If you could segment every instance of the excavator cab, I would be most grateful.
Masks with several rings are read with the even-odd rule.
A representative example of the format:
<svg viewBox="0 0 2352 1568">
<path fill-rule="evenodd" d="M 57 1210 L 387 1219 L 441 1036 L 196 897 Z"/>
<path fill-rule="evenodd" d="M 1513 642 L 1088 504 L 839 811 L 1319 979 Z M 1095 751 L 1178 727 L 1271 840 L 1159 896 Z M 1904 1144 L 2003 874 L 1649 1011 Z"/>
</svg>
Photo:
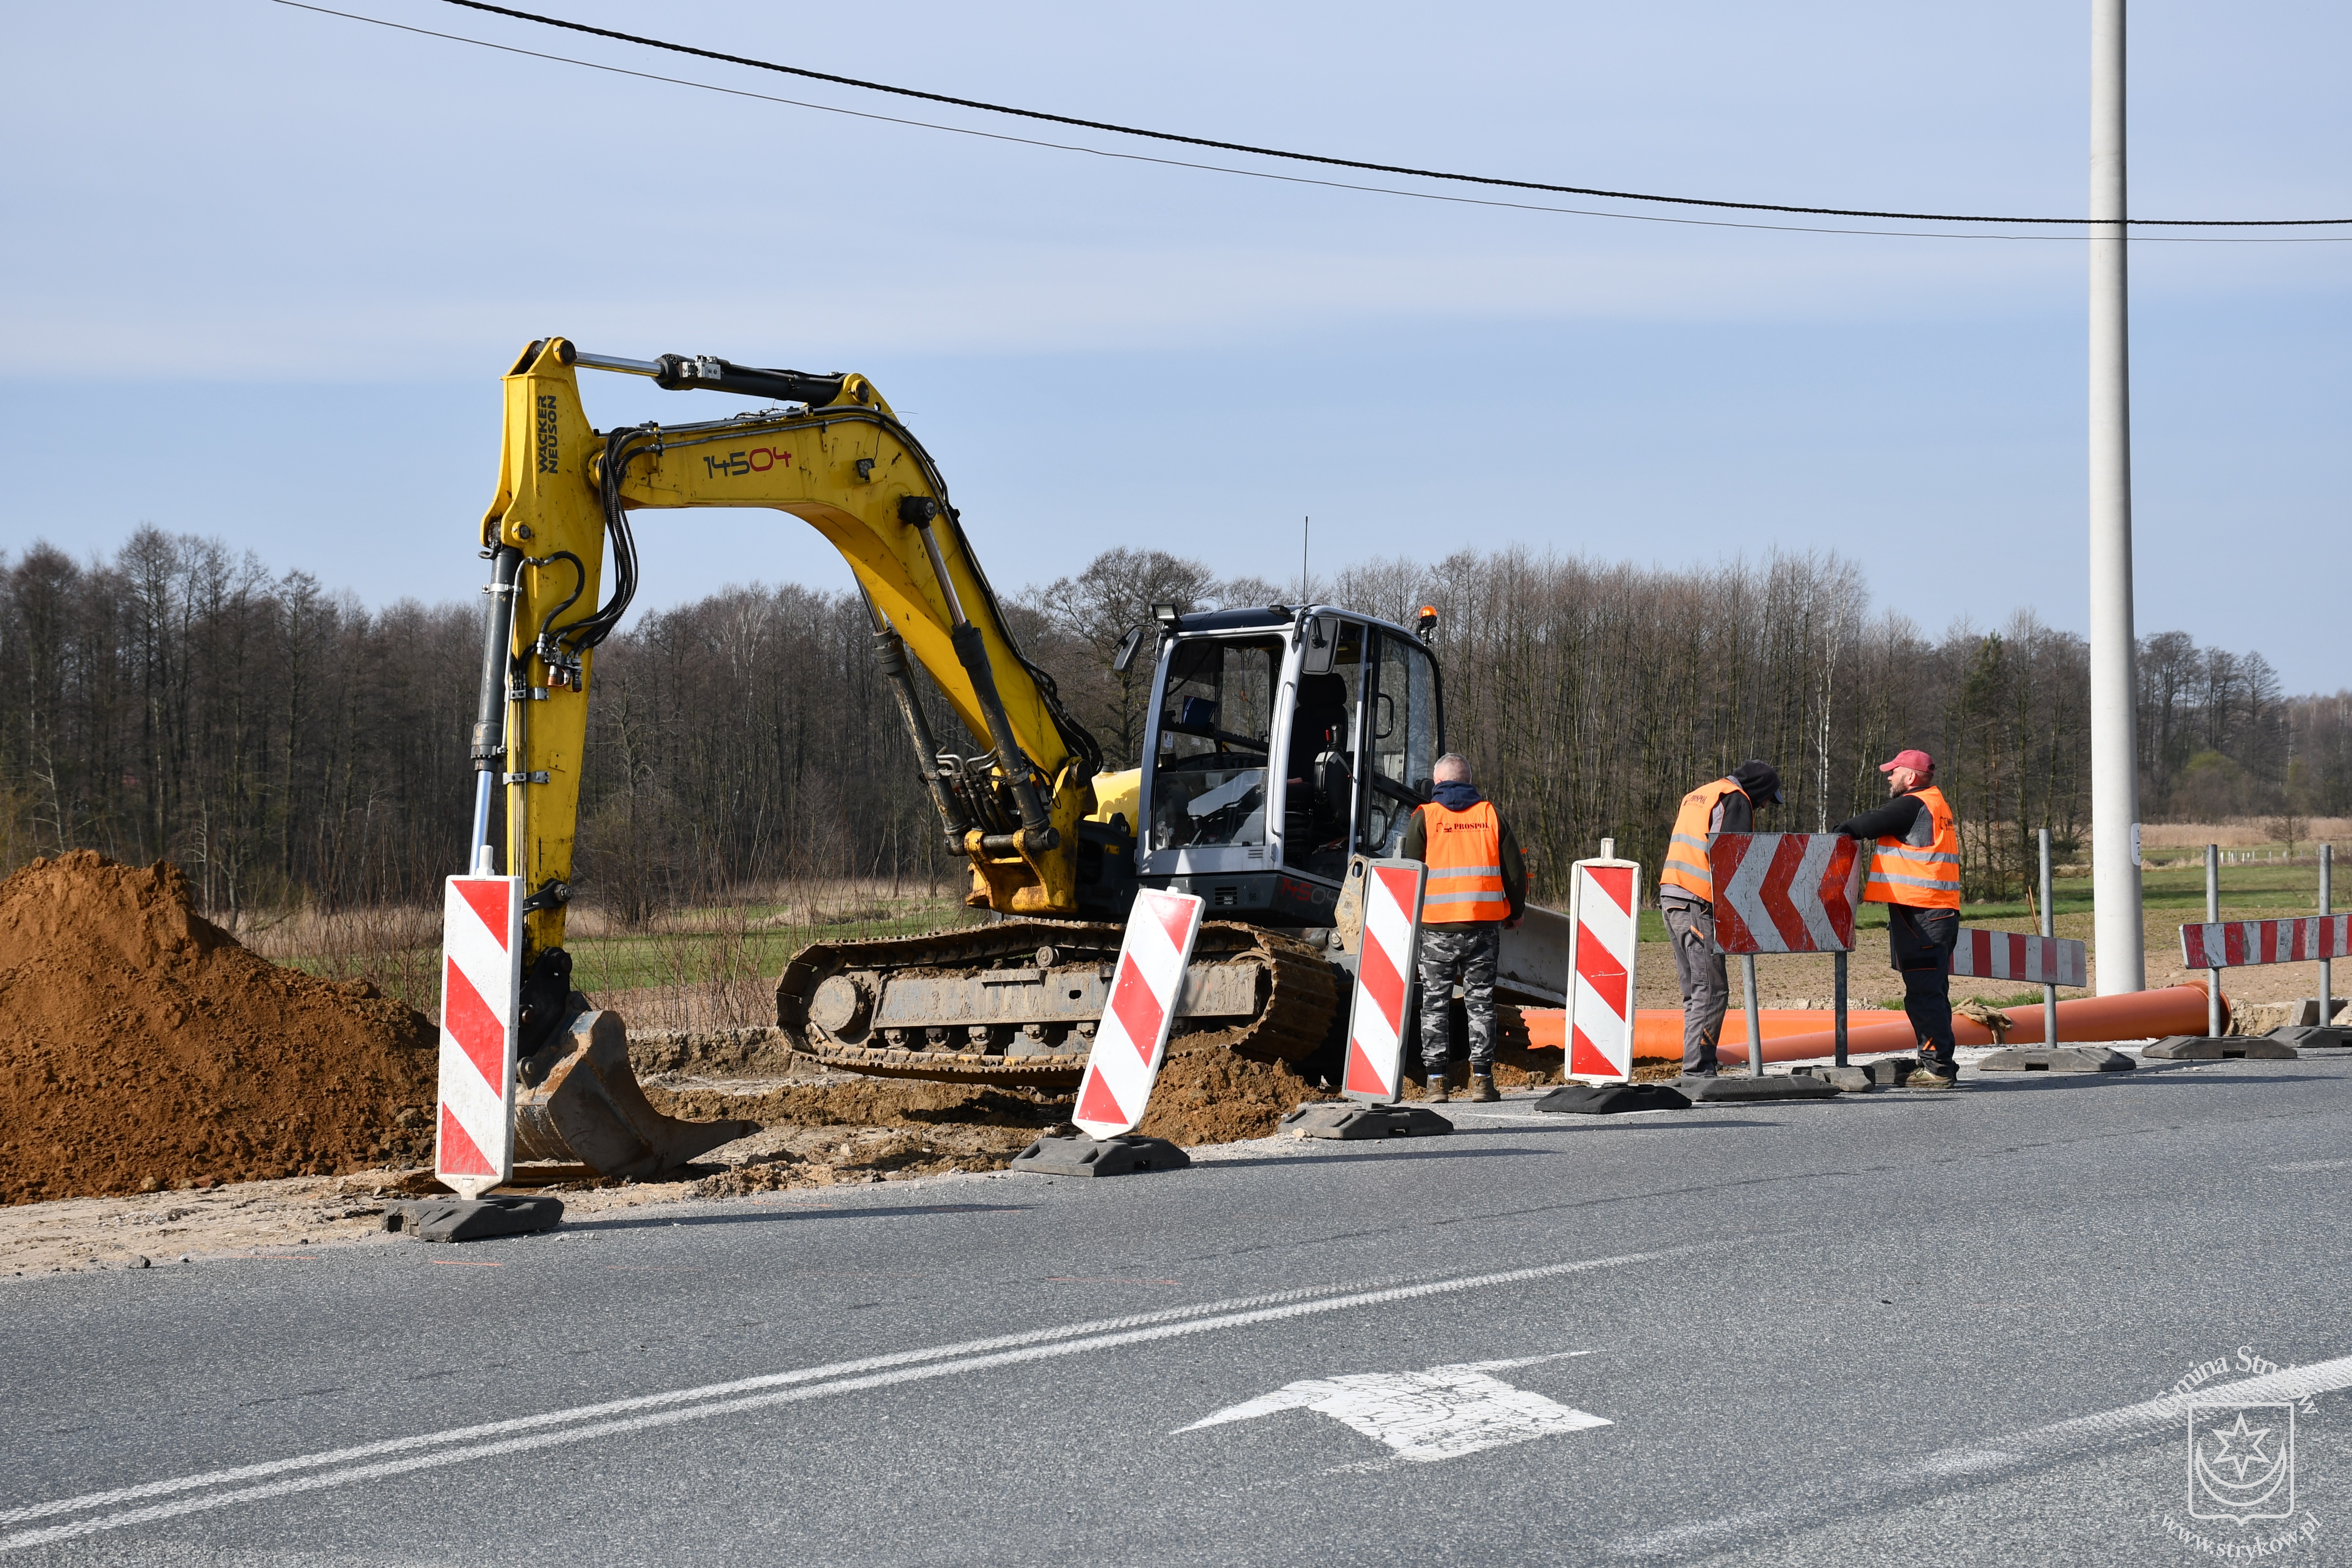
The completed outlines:
<svg viewBox="0 0 2352 1568">
<path fill-rule="evenodd" d="M 1159 656 L 1139 786 L 1137 872 L 1143 885 L 1194 893 L 1207 900 L 1211 916 L 1276 927 L 1328 927 L 1351 858 L 1393 854 L 1411 812 L 1428 798 L 1434 763 L 1444 748 L 1441 689 L 1436 663 L 1418 636 L 1399 626 L 1331 606 L 1273 606 L 1160 616 Z"/>
</svg>

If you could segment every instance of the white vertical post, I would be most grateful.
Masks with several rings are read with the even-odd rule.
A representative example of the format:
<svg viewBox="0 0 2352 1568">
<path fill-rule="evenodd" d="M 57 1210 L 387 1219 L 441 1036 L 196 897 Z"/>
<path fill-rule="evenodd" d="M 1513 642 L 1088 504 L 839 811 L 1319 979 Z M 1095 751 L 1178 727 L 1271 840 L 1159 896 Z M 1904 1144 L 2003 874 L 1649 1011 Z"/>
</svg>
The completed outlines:
<svg viewBox="0 0 2352 1568">
<path fill-rule="evenodd" d="M 2145 985 L 2144 929 L 2137 845 L 2136 651 L 2131 550 L 2126 237 L 2125 0 L 2093 0 L 2089 216 L 2089 604 L 2095 951 L 2101 995 L 2140 991 Z"/>
<path fill-rule="evenodd" d="M 2041 935 L 2046 939 L 2054 938 L 2054 915 L 2052 905 L 2053 890 L 2052 837 L 2049 828 L 2043 826 L 2039 833 L 2040 870 L 2039 875 L 2039 895 L 2041 909 Z M 2053 1048 L 2057 1043 L 2057 985 L 2046 983 L 2043 987 L 2043 1046 Z"/>
<path fill-rule="evenodd" d="M 2324 921 L 2332 914 L 2332 845 L 2319 845 L 2319 879 L 2318 911 Z M 2319 984 L 2318 991 L 2319 1009 L 2318 1025 L 2325 1028 L 2333 1025 L 2332 961 L 2323 956 L 2318 965 Z"/>
<path fill-rule="evenodd" d="M 2206 921 L 2209 926 L 2219 922 L 2219 851 L 2217 846 L 2208 844 L 2205 856 L 2206 889 Z M 2219 966 L 2209 969 L 2209 1037 L 2221 1035 L 2221 970 Z"/>
<path fill-rule="evenodd" d="M 1742 954 L 1742 971 L 1750 1076 L 1760 1079 L 1765 1074 L 1760 1023 L 1760 1005 L 1759 997 L 1756 958 L 1753 953 Z"/>
</svg>

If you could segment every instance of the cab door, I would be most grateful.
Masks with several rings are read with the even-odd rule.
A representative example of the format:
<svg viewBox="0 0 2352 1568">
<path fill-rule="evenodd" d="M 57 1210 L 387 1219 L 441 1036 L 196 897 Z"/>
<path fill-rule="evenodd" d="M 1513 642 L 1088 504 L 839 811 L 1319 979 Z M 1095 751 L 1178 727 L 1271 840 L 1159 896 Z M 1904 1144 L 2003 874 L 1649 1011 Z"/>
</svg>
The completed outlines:
<svg viewBox="0 0 2352 1568">
<path fill-rule="evenodd" d="M 1372 635 L 1363 622 L 1325 614 L 1304 622 L 1297 676 L 1285 718 L 1286 740 L 1284 754 L 1283 862 L 1286 867 L 1336 882 L 1343 876 L 1357 834 L 1361 813 L 1363 699 Z"/>
<path fill-rule="evenodd" d="M 1401 847 L 1404 827 L 1413 810 L 1432 797 L 1434 762 L 1444 752 L 1442 700 L 1435 661 L 1415 637 L 1383 628 L 1377 635 L 1362 721 L 1365 757 L 1357 841 L 1362 854 L 1392 858 Z"/>
</svg>

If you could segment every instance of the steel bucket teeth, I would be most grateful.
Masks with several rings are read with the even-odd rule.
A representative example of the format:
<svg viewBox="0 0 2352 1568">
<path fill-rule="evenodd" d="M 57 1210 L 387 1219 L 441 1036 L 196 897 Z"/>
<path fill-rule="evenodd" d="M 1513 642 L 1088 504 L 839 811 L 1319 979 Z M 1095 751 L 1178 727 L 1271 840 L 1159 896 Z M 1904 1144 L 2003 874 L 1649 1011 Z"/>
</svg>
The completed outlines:
<svg viewBox="0 0 2352 1568">
<path fill-rule="evenodd" d="M 662 1115 L 647 1101 L 629 1064 L 625 1026 L 616 1013 L 598 1010 L 576 1014 L 551 1042 L 529 1061 L 516 1108 L 516 1155 L 519 1160 L 576 1162 L 606 1175 L 641 1177 L 682 1165 L 700 1154 L 757 1131 L 757 1123 L 740 1121 L 686 1121 Z"/>
</svg>

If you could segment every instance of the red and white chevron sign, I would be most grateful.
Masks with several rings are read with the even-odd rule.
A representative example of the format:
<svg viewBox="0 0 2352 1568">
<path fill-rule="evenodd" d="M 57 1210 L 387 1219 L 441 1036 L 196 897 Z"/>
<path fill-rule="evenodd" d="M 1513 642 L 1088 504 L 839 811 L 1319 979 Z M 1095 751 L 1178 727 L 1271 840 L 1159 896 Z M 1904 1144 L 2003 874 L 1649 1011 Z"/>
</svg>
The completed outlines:
<svg viewBox="0 0 2352 1568">
<path fill-rule="evenodd" d="M 1566 1077 L 1631 1082 L 1634 1037 L 1634 984 L 1640 867 L 1635 861 L 1590 858 L 1571 866 L 1569 908 L 1572 924 L 1566 1012 L 1569 1035 Z"/>
<path fill-rule="evenodd" d="M 436 1175 L 462 1196 L 471 1198 L 511 1177 L 514 1081 L 521 973 L 523 879 L 464 875 L 446 881 L 442 1035 L 438 1067 L 439 1105 Z"/>
<path fill-rule="evenodd" d="M 1352 996 L 1342 1090 L 1345 1097 L 1377 1103 L 1394 1102 L 1401 1092 L 1401 1060 L 1403 1023 L 1416 968 L 1417 943 L 1427 868 L 1422 861 L 1383 858 L 1367 862 L 1361 945 Z"/>
<path fill-rule="evenodd" d="M 1709 838 L 1708 858 L 1715 895 L 1714 918 L 1717 947 L 1726 954 L 1852 951 L 1864 861 L 1858 842 L 1843 835 L 1723 833 Z"/>
<path fill-rule="evenodd" d="M 1205 900 L 1194 895 L 1152 889 L 1139 890 L 1129 918 L 1108 1005 L 1096 1034 L 1072 1121 L 1098 1141 L 1129 1132 L 1143 1119 L 1180 999 Z"/>
<path fill-rule="evenodd" d="M 2184 964 L 2192 970 L 2338 959 L 2352 952 L 2352 915 L 2340 915 L 2192 924 L 2180 926 Z"/>
<path fill-rule="evenodd" d="M 1959 931 L 1948 973 L 1960 976 L 2006 979 L 2037 984 L 2080 987 L 2087 984 L 2087 946 L 2083 941 L 1963 928 Z"/>
</svg>

